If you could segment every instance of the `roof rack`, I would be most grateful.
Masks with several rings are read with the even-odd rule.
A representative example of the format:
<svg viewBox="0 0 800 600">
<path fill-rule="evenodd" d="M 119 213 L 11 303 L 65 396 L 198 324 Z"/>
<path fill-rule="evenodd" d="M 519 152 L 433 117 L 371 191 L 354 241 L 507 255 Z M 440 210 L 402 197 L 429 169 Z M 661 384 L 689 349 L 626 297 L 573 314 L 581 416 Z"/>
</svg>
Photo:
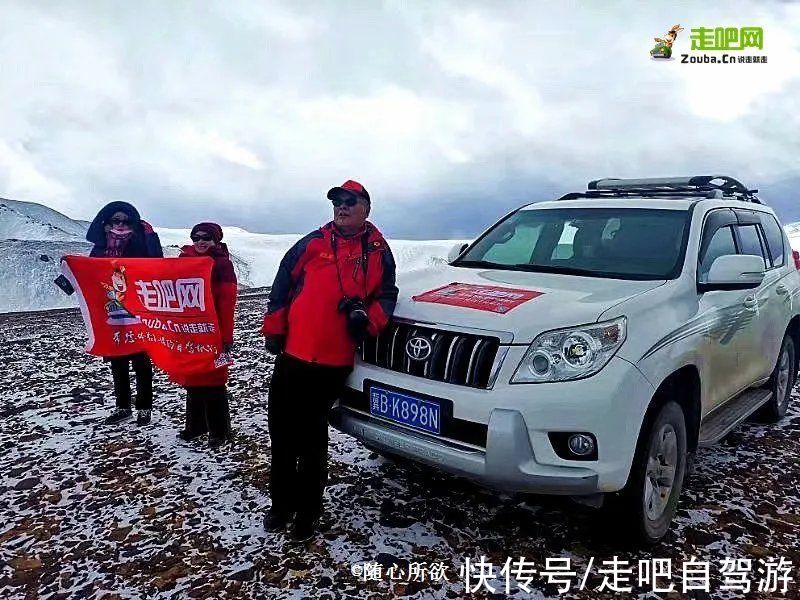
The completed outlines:
<svg viewBox="0 0 800 600">
<path fill-rule="evenodd" d="M 762 204 L 759 198 L 755 196 L 757 189 L 750 189 L 734 178 L 723 175 L 700 175 L 702 176 L 635 179 L 606 178 L 590 181 L 585 192 L 573 192 L 563 195 L 560 200 L 583 198 L 622 197 L 686 197 L 719 198 L 728 197 L 747 202 Z"/>
</svg>

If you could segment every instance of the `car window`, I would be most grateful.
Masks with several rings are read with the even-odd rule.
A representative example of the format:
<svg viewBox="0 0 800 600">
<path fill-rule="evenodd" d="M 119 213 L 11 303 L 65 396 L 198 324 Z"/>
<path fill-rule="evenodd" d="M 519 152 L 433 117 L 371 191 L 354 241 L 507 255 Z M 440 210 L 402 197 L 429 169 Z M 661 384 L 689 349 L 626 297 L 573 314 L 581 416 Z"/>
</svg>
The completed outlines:
<svg viewBox="0 0 800 600">
<path fill-rule="evenodd" d="M 773 216 L 768 214 L 761 214 L 760 216 L 764 231 L 769 252 L 773 267 L 783 266 L 785 262 L 785 252 L 783 230 Z"/>
<path fill-rule="evenodd" d="M 484 257 L 485 260 L 505 264 L 517 261 L 520 256 L 524 257 L 526 263 L 529 259 L 541 232 L 542 224 L 540 223 L 530 225 L 525 223 L 519 223 L 514 228 L 510 228 L 503 238 L 488 251 Z"/>
<path fill-rule="evenodd" d="M 550 256 L 551 260 L 556 259 L 569 259 L 573 257 L 573 243 L 577 228 L 568 223 L 564 227 L 560 238 L 557 245 L 553 250 Z"/>
<path fill-rule="evenodd" d="M 700 262 L 700 272 L 701 280 L 707 276 L 715 259 L 721 256 L 737 254 L 736 247 L 731 226 L 726 226 L 718 229 L 713 235 Z"/>
<path fill-rule="evenodd" d="M 738 227 L 738 232 L 741 244 L 740 254 L 760 256 L 764 260 L 764 253 L 757 226 L 755 225 L 742 225 Z"/>
<path fill-rule="evenodd" d="M 476 243 L 452 265 L 479 268 L 484 265 L 512 270 L 552 272 L 610 278 L 646 280 L 669 279 L 677 276 L 683 263 L 685 243 L 689 214 L 687 210 L 624 208 L 566 208 L 562 209 L 531 209 L 518 211 L 496 226 Z"/>
</svg>

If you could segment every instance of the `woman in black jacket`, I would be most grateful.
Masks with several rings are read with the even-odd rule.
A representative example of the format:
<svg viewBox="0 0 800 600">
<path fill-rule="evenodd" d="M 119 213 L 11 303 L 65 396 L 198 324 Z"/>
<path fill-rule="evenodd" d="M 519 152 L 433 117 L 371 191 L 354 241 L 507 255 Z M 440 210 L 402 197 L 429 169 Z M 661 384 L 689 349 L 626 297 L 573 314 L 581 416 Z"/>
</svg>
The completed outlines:
<svg viewBox="0 0 800 600">
<path fill-rule="evenodd" d="M 117 201 L 108 204 L 101 210 L 90 225 L 86 238 L 94 244 L 89 256 L 100 257 L 161 258 L 163 253 L 158 236 L 150 225 L 142 220 L 137 210 L 129 203 Z M 150 422 L 153 396 L 152 389 L 153 371 L 149 357 L 143 352 L 132 355 L 108 359 L 111 365 L 116 401 L 116 408 L 104 421 L 109 424 L 118 423 L 132 415 L 131 402 L 130 364 L 132 364 L 136 379 L 136 395 L 137 425 L 144 425 Z"/>
</svg>

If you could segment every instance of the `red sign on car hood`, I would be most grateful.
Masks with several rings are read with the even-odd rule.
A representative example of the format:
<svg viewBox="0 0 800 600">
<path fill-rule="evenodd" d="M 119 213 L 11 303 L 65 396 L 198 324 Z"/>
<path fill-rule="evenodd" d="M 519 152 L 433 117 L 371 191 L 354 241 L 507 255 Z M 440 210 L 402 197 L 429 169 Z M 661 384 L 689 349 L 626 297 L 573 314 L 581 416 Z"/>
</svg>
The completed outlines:
<svg viewBox="0 0 800 600">
<path fill-rule="evenodd" d="M 541 292 L 514 288 L 460 283 L 453 283 L 412 297 L 413 301 L 435 303 L 505 314 L 522 304 L 544 294 Z"/>
</svg>

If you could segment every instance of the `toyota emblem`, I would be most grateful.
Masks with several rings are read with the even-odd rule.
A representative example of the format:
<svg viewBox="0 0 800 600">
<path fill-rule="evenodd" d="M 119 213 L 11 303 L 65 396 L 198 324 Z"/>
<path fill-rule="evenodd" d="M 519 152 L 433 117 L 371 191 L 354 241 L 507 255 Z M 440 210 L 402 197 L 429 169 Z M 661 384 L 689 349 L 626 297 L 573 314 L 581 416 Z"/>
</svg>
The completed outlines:
<svg viewBox="0 0 800 600">
<path fill-rule="evenodd" d="M 432 350 L 432 345 L 430 340 L 424 337 L 413 337 L 406 343 L 406 353 L 409 358 L 416 361 L 424 361 L 430 357 Z"/>
</svg>

